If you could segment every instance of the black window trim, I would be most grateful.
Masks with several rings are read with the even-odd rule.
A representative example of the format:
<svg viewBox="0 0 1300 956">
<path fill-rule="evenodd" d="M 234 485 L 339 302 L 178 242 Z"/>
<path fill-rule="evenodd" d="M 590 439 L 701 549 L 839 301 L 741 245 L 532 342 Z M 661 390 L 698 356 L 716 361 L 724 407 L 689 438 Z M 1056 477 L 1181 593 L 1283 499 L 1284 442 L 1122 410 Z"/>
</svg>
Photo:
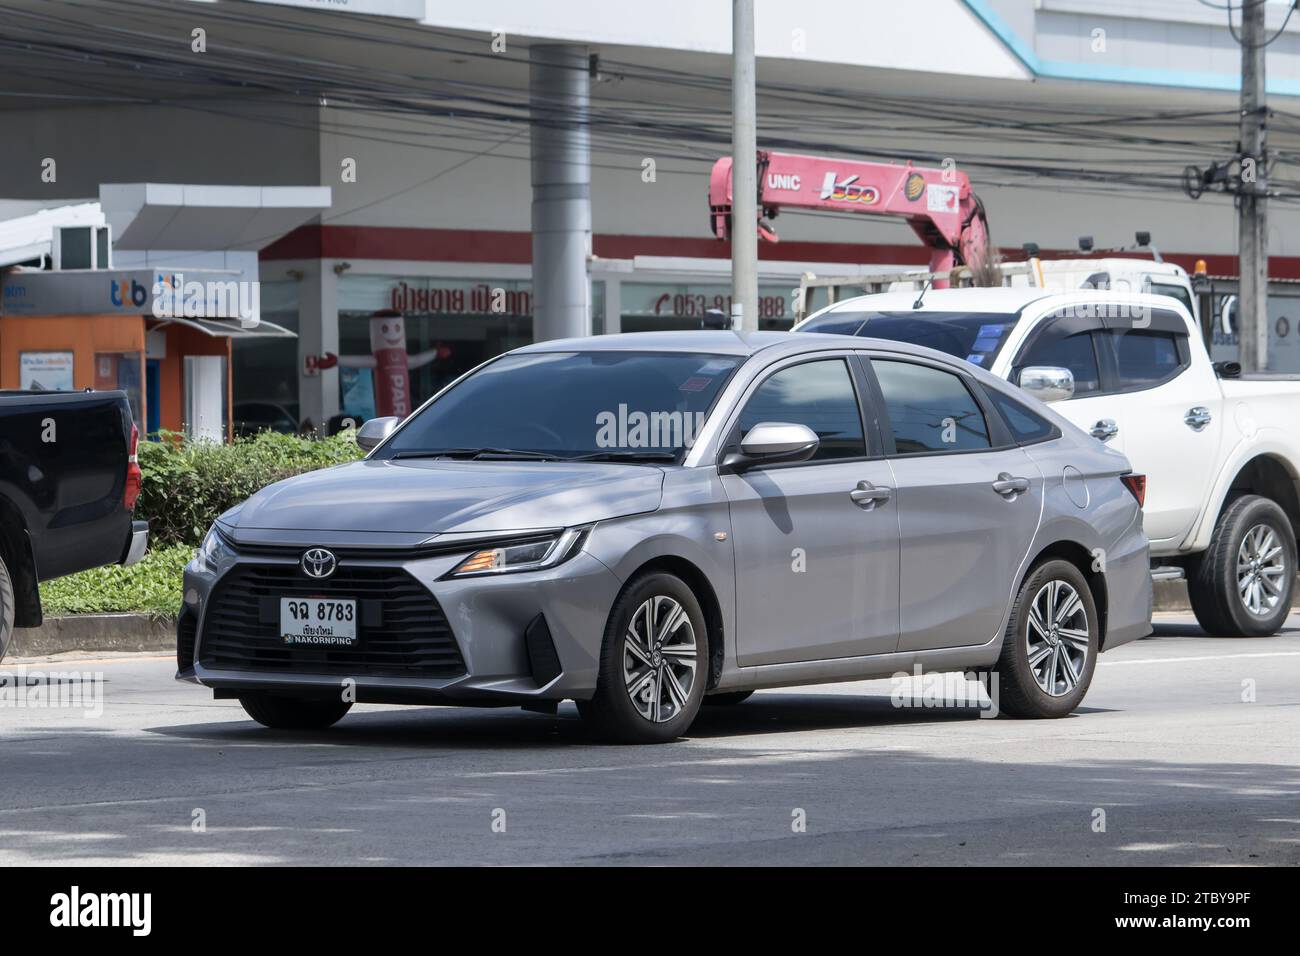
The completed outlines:
<svg viewBox="0 0 1300 956">
<path fill-rule="evenodd" d="M 873 398 L 879 409 L 879 427 L 886 458 L 914 458 L 989 453 L 1019 448 L 1001 415 L 985 394 L 978 381 L 963 369 L 931 358 L 901 353 L 866 350 L 859 352 L 859 360 L 869 378 Z M 983 415 L 988 429 L 990 443 L 989 447 L 946 450 L 931 450 L 920 452 L 897 452 L 887 405 L 871 363 L 877 359 L 883 361 L 895 361 L 925 366 L 954 375 L 961 381 Z"/>
<path fill-rule="evenodd" d="M 844 365 L 854 392 L 866 451 L 866 455 L 796 462 L 778 462 L 767 464 L 757 464 L 746 470 L 773 470 L 791 468 L 817 467 L 858 462 L 878 461 L 885 458 L 880 433 L 869 423 L 864 403 L 863 380 L 852 350 L 806 353 L 773 361 L 758 371 L 737 401 L 724 431 L 726 438 L 720 444 L 714 463 L 720 467 L 727 454 L 740 451 L 738 428 L 744 409 L 757 390 L 772 376 L 789 368 L 816 361 L 837 360 Z"/>
</svg>

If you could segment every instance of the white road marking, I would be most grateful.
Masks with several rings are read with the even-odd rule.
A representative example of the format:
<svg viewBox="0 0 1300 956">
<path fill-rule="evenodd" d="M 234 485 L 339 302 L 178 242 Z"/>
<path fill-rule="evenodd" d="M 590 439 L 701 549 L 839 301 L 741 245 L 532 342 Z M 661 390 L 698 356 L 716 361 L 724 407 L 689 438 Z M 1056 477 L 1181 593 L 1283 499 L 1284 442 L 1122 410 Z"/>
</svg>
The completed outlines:
<svg viewBox="0 0 1300 956">
<path fill-rule="evenodd" d="M 1162 658 L 1146 658 L 1129 660 L 1099 661 L 1097 666 L 1115 666 L 1145 664 L 1157 664 L 1234 659 L 1287 657 L 1300 657 L 1300 651 L 1287 651 L 1285 652 L 1269 652 L 1228 654 Z"/>
</svg>

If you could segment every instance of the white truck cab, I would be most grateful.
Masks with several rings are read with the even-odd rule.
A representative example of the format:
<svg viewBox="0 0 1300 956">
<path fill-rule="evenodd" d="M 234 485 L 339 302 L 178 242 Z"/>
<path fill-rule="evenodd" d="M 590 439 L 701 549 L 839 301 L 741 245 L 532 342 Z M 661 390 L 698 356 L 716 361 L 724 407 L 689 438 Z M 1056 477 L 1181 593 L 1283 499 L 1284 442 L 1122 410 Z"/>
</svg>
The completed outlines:
<svg viewBox="0 0 1300 956">
<path fill-rule="evenodd" d="M 923 344 L 966 359 L 1046 400 L 1074 424 L 1127 455 L 1136 472 L 1148 476 L 1143 523 L 1163 576 L 1187 576 L 1194 610 L 1207 631 L 1234 634 L 1274 634 L 1289 611 L 1296 569 L 1296 530 L 1300 523 L 1300 433 L 1300 379 L 1278 376 L 1238 377 L 1215 369 L 1204 346 L 1198 325 L 1181 297 L 1084 289 L 1061 291 L 1028 286 L 891 292 L 842 300 L 795 326 L 795 331 L 835 332 Z"/>
</svg>

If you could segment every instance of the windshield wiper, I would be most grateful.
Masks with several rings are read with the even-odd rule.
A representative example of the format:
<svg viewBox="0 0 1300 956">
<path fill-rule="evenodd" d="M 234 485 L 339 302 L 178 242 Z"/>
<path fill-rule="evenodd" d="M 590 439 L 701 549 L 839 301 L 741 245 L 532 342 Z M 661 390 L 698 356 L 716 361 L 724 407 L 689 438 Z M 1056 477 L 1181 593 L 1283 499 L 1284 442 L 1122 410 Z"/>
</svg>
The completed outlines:
<svg viewBox="0 0 1300 956">
<path fill-rule="evenodd" d="M 554 461 L 561 460 L 560 456 L 550 453 L 495 447 L 467 448 L 400 451 L 393 455 L 393 459 L 438 458 L 455 458 L 491 460 L 502 460 L 517 459 Z"/>
<path fill-rule="evenodd" d="M 566 459 L 570 461 L 612 461 L 623 460 L 634 461 L 638 460 L 649 461 L 667 461 L 676 462 L 677 454 L 672 452 L 647 450 L 613 450 L 586 454 Z"/>
</svg>

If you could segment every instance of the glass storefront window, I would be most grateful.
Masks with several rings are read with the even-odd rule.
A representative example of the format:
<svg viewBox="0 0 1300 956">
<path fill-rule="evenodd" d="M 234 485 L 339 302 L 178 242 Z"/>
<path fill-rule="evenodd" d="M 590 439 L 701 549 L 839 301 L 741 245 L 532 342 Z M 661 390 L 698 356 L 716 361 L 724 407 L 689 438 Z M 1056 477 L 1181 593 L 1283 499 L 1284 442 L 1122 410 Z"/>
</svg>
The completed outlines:
<svg viewBox="0 0 1300 956">
<path fill-rule="evenodd" d="M 372 355 L 370 317 L 380 309 L 395 309 L 403 314 L 412 406 L 417 407 L 456 377 L 496 355 L 533 342 L 531 284 L 521 280 L 463 279 L 345 275 L 338 282 L 340 354 L 340 405 L 343 415 L 360 421 L 375 415 L 373 375 L 366 362 Z"/>
<path fill-rule="evenodd" d="M 727 284 L 690 284 L 624 282 L 621 286 L 621 331 L 629 332 L 698 329 L 709 310 L 718 310 L 729 317 L 731 306 L 731 289 Z M 763 330 L 788 330 L 793 324 L 791 285 L 767 283 L 759 286 L 759 327 Z"/>
<path fill-rule="evenodd" d="M 94 389 L 99 390 L 121 390 L 126 393 L 134 421 L 138 423 L 142 422 L 141 411 L 143 352 L 97 352 L 94 356 Z"/>
<path fill-rule="evenodd" d="M 296 433 L 300 420 L 298 358 L 298 339 L 268 337 L 236 339 L 232 343 L 233 397 L 232 415 L 236 434 L 251 434 L 264 429 Z M 299 329 L 299 282 L 290 280 L 260 282 L 261 318 L 297 333 Z"/>
</svg>

